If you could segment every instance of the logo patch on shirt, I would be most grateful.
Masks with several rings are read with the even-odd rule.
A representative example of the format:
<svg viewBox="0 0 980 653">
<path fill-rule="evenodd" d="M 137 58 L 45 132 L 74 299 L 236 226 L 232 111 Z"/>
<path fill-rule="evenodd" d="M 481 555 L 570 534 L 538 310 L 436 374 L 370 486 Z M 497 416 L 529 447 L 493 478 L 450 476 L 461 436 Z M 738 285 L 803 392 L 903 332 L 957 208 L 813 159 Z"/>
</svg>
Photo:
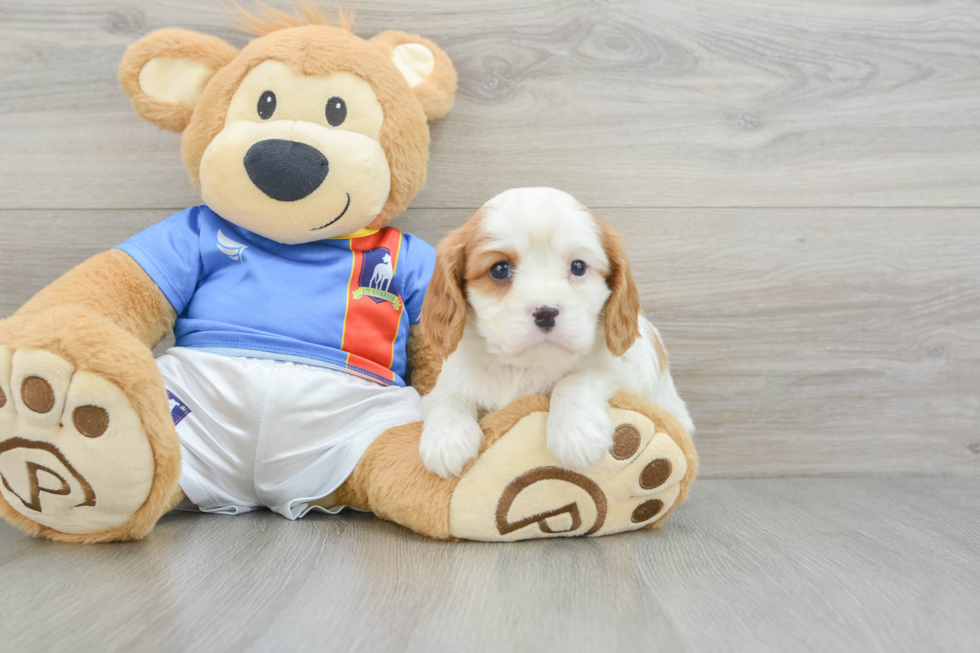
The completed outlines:
<svg viewBox="0 0 980 653">
<path fill-rule="evenodd" d="M 169 402 L 169 406 L 172 419 L 175 426 L 179 424 L 186 416 L 192 412 L 190 408 L 172 392 L 168 390 L 167 393 Z"/>
<path fill-rule="evenodd" d="M 360 275 L 358 280 L 359 286 L 353 293 L 353 299 L 359 299 L 366 297 L 379 304 L 385 301 L 389 302 L 396 311 L 401 310 L 402 303 L 394 276 L 394 271 L 391 253 L 388 248 L 380 247 L 364 252 Z"/>
<path fill-rule="evenodd" d="M 217 249 L 228 256 L 233 260 L 238 261 L 243 261 L 243 253 L 247 246 L 230 239 L 222 233 L 220 228 L 217 233 Z"/>
</svg>

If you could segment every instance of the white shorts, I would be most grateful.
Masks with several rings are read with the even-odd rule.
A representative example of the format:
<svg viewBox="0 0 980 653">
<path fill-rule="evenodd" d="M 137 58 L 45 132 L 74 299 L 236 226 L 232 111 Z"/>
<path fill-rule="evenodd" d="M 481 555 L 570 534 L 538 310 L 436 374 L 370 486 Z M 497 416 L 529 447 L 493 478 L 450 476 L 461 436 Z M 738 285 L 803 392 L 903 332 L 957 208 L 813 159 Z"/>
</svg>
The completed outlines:
<svg viewBox="0 0 980 653">
<path fill-rule="evenodd" d="M 413 388 L 380 385 L 338 370 L 292 362 L 224 355 L 190 348 L 171 348 L 156 361 L 170 397 L 171 412 L 180 441 L 183 459 L 180 487 L 198 510 L 232 515 L 266 506 L 292 520 L 301 517 L 316 507 L 307 503 L 328 496 L 346 480 L 372 441 L 390 427 L 421 421 L 420 397 Z"/>
</svg>

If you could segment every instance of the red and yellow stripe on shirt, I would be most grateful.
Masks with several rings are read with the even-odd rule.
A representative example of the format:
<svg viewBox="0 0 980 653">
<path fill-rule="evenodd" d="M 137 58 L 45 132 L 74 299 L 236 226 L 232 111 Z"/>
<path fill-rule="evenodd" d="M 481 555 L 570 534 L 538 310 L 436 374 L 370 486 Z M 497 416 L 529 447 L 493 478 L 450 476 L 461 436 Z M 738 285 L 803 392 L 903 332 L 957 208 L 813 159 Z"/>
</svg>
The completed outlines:
<svg viewBox="0 0 980 653">
<path fill-rule="evenodd" d="M 352 255 L 351 271 L 348 283 L 341 349 L 347 353 L 346 366 L 353 371 L 367 374 L 392 383 L 395 377 L 391 369 L 394 357 L 394 346 L 397 339 L 405 306 L 400 297 L 394 302 L 367 294 L 371 289 L 370 279 L 384 249 L 389 253 L 392 275 L 389 287 L 398 296 L 395 279 L 403 235 L 396 229 L 388 227 L 373 234 L 350 240 Z M 365 270 L 366 265 L 372 269 Z"/>
</svg>

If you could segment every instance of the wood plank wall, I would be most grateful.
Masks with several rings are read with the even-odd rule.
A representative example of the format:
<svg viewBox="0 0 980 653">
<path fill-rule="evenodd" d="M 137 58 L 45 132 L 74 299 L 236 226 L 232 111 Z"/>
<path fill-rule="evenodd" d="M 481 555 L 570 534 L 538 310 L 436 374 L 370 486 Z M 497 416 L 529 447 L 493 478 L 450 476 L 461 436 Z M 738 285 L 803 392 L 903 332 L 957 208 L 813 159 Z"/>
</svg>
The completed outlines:
<svg viewBox="0 0 980 653">
<path fill-rule="evenodd" d="M 678 386 L 692 407 L 705 477 L 877 474 L 978 474 L 980 465 L 980 4 L 965 1 L 788 3 L 775 0 L 564 1 L 361 0 L 344 4 L 356 10 L 355 32 L 366 37 L 390 27 L 420 33 L 443 45 L 459 68 L 460 88 L 454 112 L 434 127 L 429 183 L 397 226 L 435 242 L 495 193 L 517 185 L 552 185 L 571 192 L 625 233 L 647 312 L 664 333 Z M 179 138 L 138 119 L 118 87 L 116 68 L 125 47 L 153 28 L 177 26 L 213 33 L 239 46 L 248 41 L 217 0 L 4 1 L 0 2 L 0 317 L 8 315 L 54 276 L 174 211 L 199 202 L 180 163 Z"/>
</svg>

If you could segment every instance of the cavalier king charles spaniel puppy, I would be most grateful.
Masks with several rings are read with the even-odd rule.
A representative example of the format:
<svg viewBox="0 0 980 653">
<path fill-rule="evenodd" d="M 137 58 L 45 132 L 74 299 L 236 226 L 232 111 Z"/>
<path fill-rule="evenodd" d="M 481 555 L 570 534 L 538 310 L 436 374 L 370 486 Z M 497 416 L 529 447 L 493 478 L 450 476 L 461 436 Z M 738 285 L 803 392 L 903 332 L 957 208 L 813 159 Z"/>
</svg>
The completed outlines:
<svg viewBox="0 0 980 653">
<path fill-rule="evenodd" d="M 526 395 L 551 395 L 547 430 L 548 449 L 565 466 L 583 469 L 597 463 L 613 444 L 614 427 L 607 412 L 609 399 L 620 390 L 647 397 L 672 414 L 692 434 L 695 428 L 683 400 L 679 397 L 668 368 L 666 354 L 657 329 L 641 314 L 640 299 L 619 234 L 568 194 L 551 188 L 524 188 L 505 191 L 485 204 L 468 222 L 448 235 L 437 247 L 437 264 L 422 307 L 421 328 L 424 341 L 445 360 L 433 390 L 422 399 L 423 423 L 419 454 L 428 470 L 446 478 L 459 474 L 466 463 L 477 456 L 484 437 L 477 418 Z"/>
</svg>

